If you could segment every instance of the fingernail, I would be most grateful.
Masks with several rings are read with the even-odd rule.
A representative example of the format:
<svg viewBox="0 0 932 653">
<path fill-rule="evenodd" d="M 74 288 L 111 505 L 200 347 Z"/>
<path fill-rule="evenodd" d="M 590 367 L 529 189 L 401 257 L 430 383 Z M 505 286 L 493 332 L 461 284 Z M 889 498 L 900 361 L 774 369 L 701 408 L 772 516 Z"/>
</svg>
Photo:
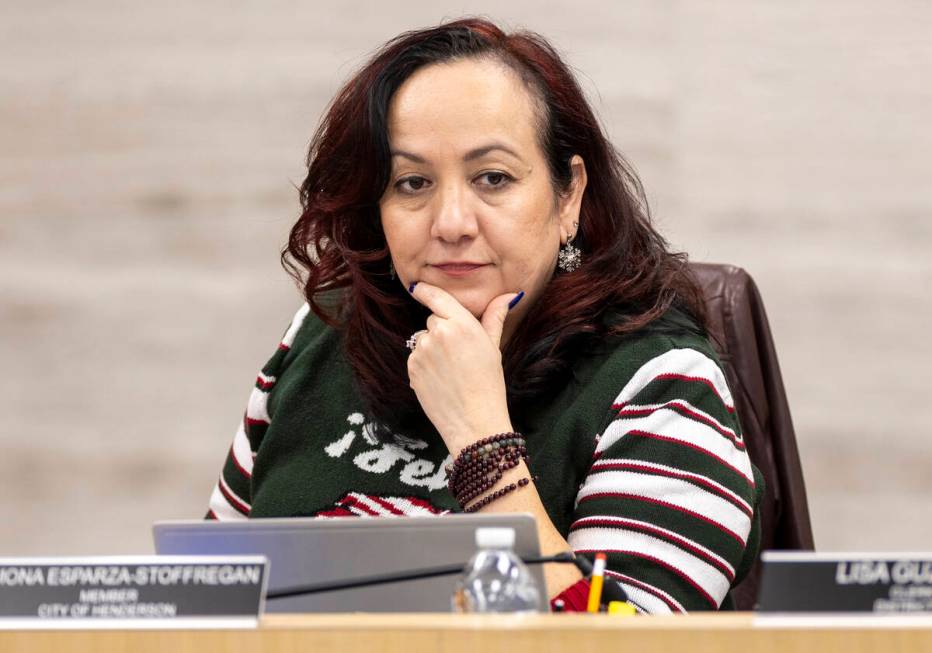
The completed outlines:
<svg viewBox="0 0 932 653">
<path fill-rule="evenodd" d="M 417 285 L 418 282 L 414 281 L 416 282 L 413 282 L 409 285 L 408 290 L 409 293 L 413 293 L 416 285 Z"/>
<path fill-rule="evenodd" d="M 516 297 L 511 300 L 508 305 L 508 309 L 509 311 L 513 309 L 525 295 L 525 291 L 519 291 Z"/>
</svg>

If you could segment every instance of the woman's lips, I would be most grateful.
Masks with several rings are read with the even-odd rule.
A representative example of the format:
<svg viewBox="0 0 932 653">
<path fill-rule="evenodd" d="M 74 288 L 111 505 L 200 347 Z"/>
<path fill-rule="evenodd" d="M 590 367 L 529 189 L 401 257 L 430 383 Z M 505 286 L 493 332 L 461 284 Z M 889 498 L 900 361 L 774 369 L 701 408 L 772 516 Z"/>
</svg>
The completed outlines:
<svg viewBox="0 0 932 653">
<path fill-rule="evenodd" d="M 432 264 L 431 266 L 449 276 L 458 277 L 466 276 L 486 266 L 487 264 L 466 262 L 451 262 L 449 263 Z"/>
</svg>

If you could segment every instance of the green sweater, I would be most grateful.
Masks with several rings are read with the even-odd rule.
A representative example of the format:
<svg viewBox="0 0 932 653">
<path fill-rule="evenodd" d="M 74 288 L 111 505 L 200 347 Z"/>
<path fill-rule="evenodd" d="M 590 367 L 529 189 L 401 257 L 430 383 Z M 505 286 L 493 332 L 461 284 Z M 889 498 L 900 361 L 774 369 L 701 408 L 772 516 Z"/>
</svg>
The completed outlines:
<svg viewBox="0 0 932 653">
<path fill-rule="evenodd" d="M 530 414 L 512 415 L 513 424 L 526 436 L 531 471 L 540 477 L 535 486 L 555 527 L 578 553 L 607 552 L 607 572 L 621 582 L 638 610 L 654 613 L 712 609 L 729 604 L 727 592 L 747 571 L 756 555 L 759 536 L 758 506 L 764 483 L 748 458 L 731 395 L 715 353 L 705 338 L 674 323 L 672 328 L 652 329 L 619 339 L 578 358 L 564 388 Z M 276 351 L 260 373 L 211 500 L 208 518 L 381 516 L 438 514 L 462 510 L 446 488 L 447 449 L 430 426 L 418 432 L 392 433 L 372 421 L 358 395 L 337 332 L 320 321 L 305 305 L 299 310 Z"/>
</svg>

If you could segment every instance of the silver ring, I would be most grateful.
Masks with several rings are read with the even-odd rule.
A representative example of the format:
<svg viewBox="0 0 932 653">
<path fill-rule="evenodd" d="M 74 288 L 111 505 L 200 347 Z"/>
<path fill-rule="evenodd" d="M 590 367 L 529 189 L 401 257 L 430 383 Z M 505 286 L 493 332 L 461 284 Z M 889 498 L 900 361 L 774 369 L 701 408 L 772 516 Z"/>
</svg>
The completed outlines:
<svg viewBox="0 0 932 653">
<path fill-rule="evenodd" d="M 419 330 L 411 335 L 405 344 L 408 349 L 413 352 L 415 350 L 417 343 L 417 339 L 422 335 L 428 332 L 427 330 Z"/>
</svg>

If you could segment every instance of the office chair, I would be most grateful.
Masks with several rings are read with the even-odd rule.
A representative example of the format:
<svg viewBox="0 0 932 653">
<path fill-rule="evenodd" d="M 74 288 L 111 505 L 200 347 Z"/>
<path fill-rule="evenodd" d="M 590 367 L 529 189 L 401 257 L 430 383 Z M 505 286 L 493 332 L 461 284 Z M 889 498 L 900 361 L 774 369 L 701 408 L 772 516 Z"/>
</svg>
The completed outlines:
<svg viewBox="0 0 932 653">
<path fill-rule="evenodd" d="M 761 551 L 769 549 L 792 549 L 813 550 L 814 545 L 805 489 L 797 445 L 778 362 L 764 307 L 755 283 L 745 270 L 732 265 L 691 263 L 689 267 L 699 282 L 705 294 L 711 340 L 719 355 L 731 388 L 750 458 L 763 474 L 766 482 L 766 491 L 761 504 Z M 745 579 L 731 591 L 737 610 L 752 610 L 756 602 L 760 580 L 760 562 L 759 558 Z"/>
</svg>

